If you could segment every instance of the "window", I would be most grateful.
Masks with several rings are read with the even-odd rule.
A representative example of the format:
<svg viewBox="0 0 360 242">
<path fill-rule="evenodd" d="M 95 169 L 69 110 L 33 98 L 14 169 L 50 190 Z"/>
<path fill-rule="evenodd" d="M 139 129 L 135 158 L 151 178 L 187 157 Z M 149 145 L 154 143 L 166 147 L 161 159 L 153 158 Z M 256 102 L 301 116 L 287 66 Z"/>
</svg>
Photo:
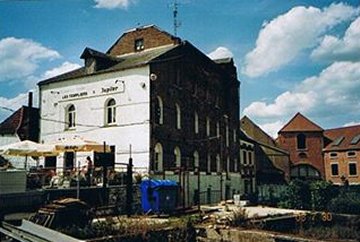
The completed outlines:
<svg viewBox="0 0 360 242">
<path fill-rule="evenodd" d="M 300 149 L 306 149 L 306 137 L 305 135 L 301 133 L 302 134 L 298 134 L 297 137 L 297 148 Z"/>
<path fill-rule="evenodd" d="M 248 152 L 248 160 L 249 164 L 252 164 L 252 152 Z"/>
<path fill-rule="evenodd" d="M 155 122 L 158 124 L 163 124 L 163 104 L 162 100 L 160 96 L 157 96 L 156 100 L 155 109 Z"/>
<path fill-rule="evenodd" d="M 111 99 L 107 101 L 105 106 L 106 110 L 105 112 L 106 114 L 106 123 L 107 125 L 116 123 L 116 103 L 114 99 Z"/>
<path fill-rule="evenodd" d="M 208 154 L 207 157 L 207 172 L 210 173 L 211 171 L 211 154 Z"/>
<path fill-rule="evenodd" d="M 216 124 L 216 133 L 217 137 L 220 137 L 220 125 L 218 121 Z"/>
<path fill-rule="evenodd" d="M 234 172 L 238 172 L 238 161 L 235 157 L 234 164 Z"/>
<path fill-rule="evenodd" d="M 350 157 L 355 157 L 356 156 L 356 152 L 354 151 L 349 151 L 348 153 L 347 151 L 347 156 Z"/>
<path fill-rule="evenodd" d="M 174 151 L 175 161 L 175 166 L 177 167 L 181 167 L 181 153 L 179 147 L 175 147 Z"/>
<path fill-rule="evenodd" d="M 74 152 L 64 152 L 64 164 L 65 170 L 72 170 L 74 167 Z"/>
<path fill-rule="evenodd" d="M 221 165 L 220 156 L 221 155 L 217 154 L 216 159 L 216 170 L 217 172 L 221 172 Z"/>
<path fill-rule="evenodd" d="M 243 157 L 243 164 L 247 164 L 247 152 L 246 151 L 242 151 Z"/>
<path fill-rule="evenodd" d="M 338 176 L 339 175 L 338 164 L 334 163 L 335 164 L 331 164 L 331 175 L 334 176 Z"/>
<path fill-rule="evenodd" d="M 229 147 L 229 127 L 227 123 L 226 125 L 226 132 L 225 130 L 226 134 L 225 132 L 226 138 L 226 146 Z"/>
<path fill-rule="evenodd" d="M 75 119 L 76 121 L 76 112 L 75 107 L 74 105 L 70 105 L 70 107 L 69 105 L 66 111 L 66 128 L 69 129 L 75 128 L 76 124 Z"/>
<path fill-rule="evenodd" d="M 226 172 L 230 172 L 230 158 L 231 157 L 227 156 L 226 163 Z"/>
<path fill-rule="evenodd" d="M 330 154 L 330 158 L 334 158 L 338 157 L 338 154 L 333 152 L 331 153 Z"/>
<path fill-rule="evenodd" d="M 350 176 L 354 176 L 357 175 L 357 164 L 355 163 L 349 163 L 349 174 Z"/>
<path fill-rule="evenodd" d="M 233 131 L 233 142 L 236 143 L 237 139 L 237 135 L 236 130 L 235 128 Z"/>
<path fill-rule="evenodd" d="M 302 152 L 298 154 L 298 156 L 300 160 L 304 160 L 308 158 L 306 157 L 308 157 L 306 153 Z"/>
<path fill-rule="evenodd" d="M 140 39 L 136 39 L 135 42 L 135 47 L 134 45 L 135 51 L 140 51 L 144 49 L 144 39 L 142 38 Z"/>
<path fill-rule="evenodd" d="M 181 129 L 181 110 L 179 105 L 177 104 L 175 104 L 176 112 L 176 127 L 177 129 Z"/>
<path fill-rule="evenodd" d="M 193 155 L 194 163 L 194 168 L 198 168 L 199 166 L 199 154 L 196 150 Z"/>
<path fill-rule="evenodd" d="M 197 112 L 195 112 L 194 117 L 194 130 L 195 134 L 198 134 L 199 132 L 199 120 Z"/>
<path fill-rule="evenodd" d="M 161 144 L 159 143 L 158 142 L 155 146 L 155 151 L 154 168 L 153 166 L 154 171 L 163 171 L 163 149 Z"/>
<path fill-rule="evenodd" d="M 208 116 L 206 119 L 206 135 L 209 136 L 210 136 L 211 133 L 210 120 Z"/>
</svg>

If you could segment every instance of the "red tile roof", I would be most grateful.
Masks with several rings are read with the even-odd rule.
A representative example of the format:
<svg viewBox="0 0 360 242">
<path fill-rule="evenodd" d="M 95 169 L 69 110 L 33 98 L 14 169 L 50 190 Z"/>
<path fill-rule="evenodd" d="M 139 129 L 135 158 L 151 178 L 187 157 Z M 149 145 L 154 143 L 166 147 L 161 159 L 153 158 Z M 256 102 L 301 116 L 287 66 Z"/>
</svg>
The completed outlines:
<svg viewBox="0 0 360 242">
<path fill-rule="evenodd" d="M 353 126 L 337 128 L 326 130 L 325 129 L 324 136 L 325 136 L 333 141 L 327 145 L 324 149 L 324 151 L 348 150 L 355 149 L 360 149 L 360 125 L 355 125 L 357 126 Z"/>
<path fill-rule="evenodd" d="M 286 132 L 323 132 L 324 130 L 319 126 L 310 120 L 300 113 L 298 113 L 277 133 Z"/>
<path fill-rule="evenodd" d="M 20 126 L 22 121 L 24 108 L 22 107 L 16 111 L 10 116 L 1 123 L 0 124 L 0 134 L 4 135 L 5 134 L 15 134 Z"/>
</svg>

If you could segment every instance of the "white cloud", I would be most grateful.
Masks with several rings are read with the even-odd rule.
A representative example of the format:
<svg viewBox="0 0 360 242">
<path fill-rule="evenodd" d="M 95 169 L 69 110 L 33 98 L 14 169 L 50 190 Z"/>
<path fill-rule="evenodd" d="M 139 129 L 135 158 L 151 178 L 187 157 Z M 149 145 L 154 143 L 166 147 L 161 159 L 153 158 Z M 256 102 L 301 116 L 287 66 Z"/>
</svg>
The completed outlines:
<svg viewBox="0 0 360 242">
<path fill-rule="evenodd" d="M 258 126 L 263 130 L 272 137 L 275 138 L 277 137 L 277 133 L 285 124 L 285 122 L 279 121 L 280 120 L 270 123 L 266 123 Z"/>
<path fill-rule="evenodd" d="M 356 20 L 351 23 L 349 27 L 346 31 L 344 35 L 343 39 L 338 39 L 340 38 L 334 36 L 328 35 L 325 36 L 319 46 L 312 52 L 311 56 L 315 59 L 319 59 L 331 61 L 337 61 L 341 60 L 350 61 L 360 61 L 360 16 Z"/>
<path fill-rule="evenodd" d="M 345 127 L 351 126 L 360 125 L 360 121 L 358 122 L 354 121 L 350 121 L 352 122 L 349 122 L 343 125 Z"/>
<path fill-rule="evenodd" d="M 24 78 L 25 77 L 32 74 L 38 67 L 39 62 L 46 60 L 50 60 L 61 57 L 57 51 L 44 47 L 39 43 L 26 39 L 18 39 L 13 37 L 9 37 L 0 40 L 0 81 Z"/>
<path fill-rule="evenodd" d="M 244 114 L 256 118 L 269 120 L 281 117 L 288 117 L 296 112 L 321 114 L 323 116 L 345 115 L 350 113 L 354 114 L 354 112 L 360 115 L 360 62 L 335 62 L 324 70 L 317 76 L 310 77 L 304 80 L 292 90 L 281 94 L 271 103 L 261 102 L 254 102 L 244 109 Z"/>
<path fill-rule="evenodd" d="M 67 61 L 65 61 L 61 66 L 53 68 L 53 69 L 47 71 L 43 74 L 42 79 L 46 79 L 62 74 L 73 70 L 81 67 L 80 65 L 76 63 L 72 63 Z"/>
<path fill-rule="evenodd" d="M 213 60 L 229 58 L 231 58 L 233 57 L 233 53 L 228 49 L 225 47 L 220 46 L 215 50 L 208 54 L 208 57 Z"/>
<path fill-rule="evenodd" d="M 338 4 L 333 4 L 326 8 L 322 9 L 311 7 L 302 7 L 304 6 L 295 7 L 286 13 L 277 17 L 268 23 L 265 23 L 260 31 L 257 39 L 255 48 L 245 56 L 245 64 L 243 68 L 243 73 L 251 77 L 255 77 L 263 75 L 276 70 L 293 60 L 302 50 L 315 46 L 319 37 L 331 28 L 344 21 L 349 20 L 355 16 L 360 10 L 344 4 L 340 3 Z"/>
<path fill-rule="evenodd" d="M 117 8 L 127 9 L 130 4 L 136 2 L 133 0 L 94 0 L 96 4 L 95 7 L 96 8 L 114 9 Z"/>
</svg>

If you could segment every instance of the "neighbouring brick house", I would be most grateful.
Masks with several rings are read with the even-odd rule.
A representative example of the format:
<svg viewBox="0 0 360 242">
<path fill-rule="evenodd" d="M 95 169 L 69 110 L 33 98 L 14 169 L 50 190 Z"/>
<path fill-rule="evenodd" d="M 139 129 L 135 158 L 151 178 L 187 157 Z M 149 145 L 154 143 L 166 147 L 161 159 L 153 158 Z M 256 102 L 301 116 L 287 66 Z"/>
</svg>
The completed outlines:
<svg viewBox="0 0 360 242">
<path fill-rule="evenodd" d="M 346 183 L 353 184 L 360 184 L 359 173 L 360 151 L 360 125 L 329 129 L 325 130 L 298 112 L 279 132 L 277 141 L 280 146 L 289 152 L 292 164 L 291 169 L 291 178 L 310 179 L 325 179 L 336 184 L 342 184 Z"/>
<path fill-rule="evenodd" d="M 290 155 L 291 167 L 290 177 L 293 178 L 316 179 L 325 178 L 325 171 L 323 159 L 322 150 L 325 146 L 324 139 L 324 130 L 319 126 L 298 112 L 278 133 L 277 144 L 283 149 L 288 151 Z"/>
<path fill-rule="evenodd" d="M 211 60 L 190 43 L 161 30 L 152 25 L 132 29 L 124 33 L 105 54 L 87 47 L 81 56 L 84 60 L 84 66 L 76 70 L 39 82 L 40 96 L 41 124 L 41 141 L 49 142 L 62 138 L 78 136 L 100 142 L 106 141 L 112 148 L 117 162 L 127 162 L 130 155 L 129 145 L 133 146 L 131 152 L 136 171 L 149 173 L 151 177 L 173 179 L 178 181 L 182 188 L 183 205 L 192 205 L 195 201 L 195 195 L 200 192 L 202 200 L 214 202 L 213 198 L 230 198 L 235 193 L 243 192 L 239 168 L 240 164 L 238 135 L 239 105 L 239 83 L 235 66 L 232 59 Z M 67 157 L 58 156 L 57 167 L 65 164 Z M 196 185 L 200 173 L 200 190 Z M 207 194 L 216 194 L 209 199 Z M 83 158 L 78 154 L 79 163 Z"/>
<path fill-rule="evenodd" d="M 360 125 L 355 125 L 357 126 L 352 126 L 325 130 L 324 135 L 330 141 L 323 150 L 326 180 L 333 182 L 335 184 L 360 184 Z"/>
</svg>

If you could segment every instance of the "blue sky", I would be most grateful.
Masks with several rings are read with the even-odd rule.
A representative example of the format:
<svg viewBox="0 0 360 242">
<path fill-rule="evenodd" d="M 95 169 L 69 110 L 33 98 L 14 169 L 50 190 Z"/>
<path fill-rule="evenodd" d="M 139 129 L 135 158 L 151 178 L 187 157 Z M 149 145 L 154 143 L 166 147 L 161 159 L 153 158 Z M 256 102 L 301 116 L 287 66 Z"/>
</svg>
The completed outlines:
<svg viewBox="0 0 360 242">
<path fill-rule="evenodd" d="M 178 36 L 189 41 L 202 51 L 214 57 L 233 56 L 238 68 L 238 76 L 241 81 L 241 115 L 247 115 L 273 136 L 296 112 L 301 112 L 324 128 L 338 127 L 360 123 L 360 17 L 359 0 L 342 1 L 258 0 L 247 1 L 227 0 L 179 0 L 179 12 L 178 17 L 181 24 L 178 30 Z M 41 80 L 82 65 L 82 61 L 79 57 L 86 46 L 105 52 L 124 31 L 140 25 L 154 24 L 166 31 L 173 33 L 172 8 L 173 0 L 0 0 L 0 106 L 16 109 L 26 102 L 26 92 L 32 88 L 36 93 L 36 83 Z M 9 111 L 0 108 L 0 121 L 10 115 Z"/>
</svg>

